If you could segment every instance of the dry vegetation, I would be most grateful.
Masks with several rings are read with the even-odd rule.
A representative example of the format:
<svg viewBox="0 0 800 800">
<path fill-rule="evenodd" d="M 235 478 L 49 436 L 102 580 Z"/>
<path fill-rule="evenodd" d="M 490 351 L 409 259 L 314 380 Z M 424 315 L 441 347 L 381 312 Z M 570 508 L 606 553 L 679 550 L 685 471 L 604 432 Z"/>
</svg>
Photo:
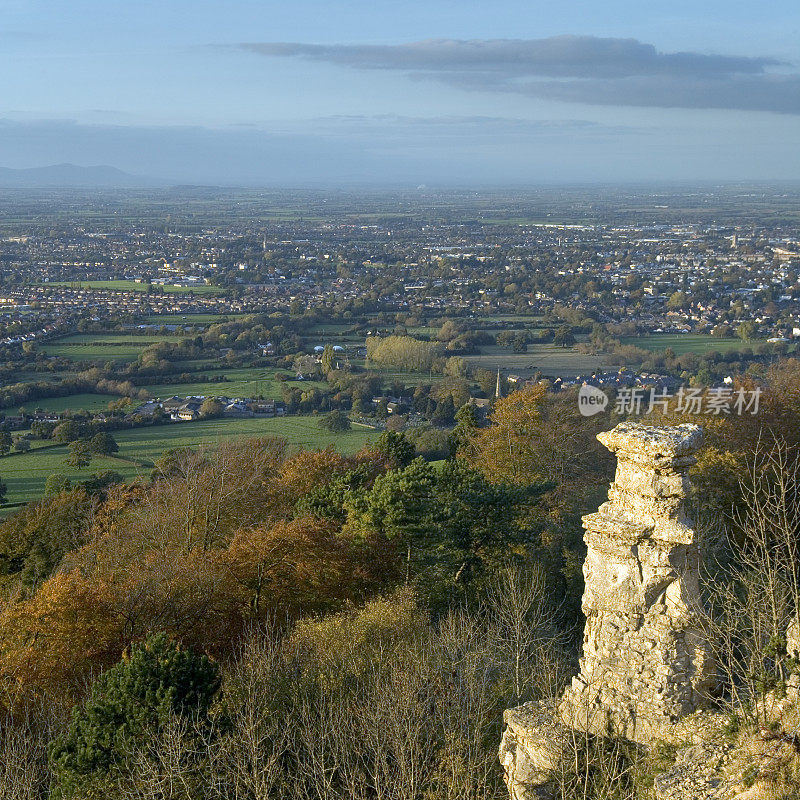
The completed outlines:
<svg viewBox="0 0 800 800">
<path fill-rule="evenodd" d="M 581 553 L 579 515 L 595 507 L 612 465 L 594 439 L 596 423 L 580 417 L 571 396 L 556 400 L 533 388 L 497 402 L 487 428 L 460 420 L 457 457 L 435 467 L 417 459 L 401 435 L 387 433 L 373 446 L 347 458 L 329 449 L 291 454 L 284 440 L 262 439 L 170 453 L 159 461 L 150 482 L 91 493 L 81 488 L 48 497 L 0 524 L 0 704 L 0 796 L 10 800 L 169 799 L 480 800 L 507 796 L 496 755 L 504 707 L 557 695 L 575 668 Z M 722 694 L 714 700 L 728 724 L 712 734 L 731 745 L 726 769 L 744 792 L 756 788 L 786 799 L 797 792 L 797 686 L 785 633 L 800 600 L 798 572 L 800 402 L 793 387 L 800 365 L 791 361 L 776 369 L 759 418 L 707 420 L 708 445 L 695 471 L 707 544 L 709 623 L 721 663 Z M 161 632 L 190 652 L 207 654 L 219 670 L 221 683 L 207 718 L 174 709 L 145 735 L 129 737 L 99 775 L 92 771 L 78 790 L 60 779 L 52 745 L 68 734 L 71 714 L 88 715 L 104 678 L 132 661 L 129 649 Z M 578 737 L 558 781 L 559 800 L 645 800 L 652 795 L 653 775 L 670 765 L 675 752 Z"/>
</svg>

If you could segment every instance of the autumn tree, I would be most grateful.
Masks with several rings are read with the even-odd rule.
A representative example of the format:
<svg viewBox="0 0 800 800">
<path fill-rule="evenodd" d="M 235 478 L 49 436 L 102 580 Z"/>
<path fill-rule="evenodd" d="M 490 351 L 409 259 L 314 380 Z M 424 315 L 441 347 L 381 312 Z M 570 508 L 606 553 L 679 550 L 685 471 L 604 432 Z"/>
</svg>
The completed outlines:
<svg viewBox="0 0 800 800">
<path fill-rule="evenodd" d="M 91 673 L 115 663 L 125 645 L 122 630 L 125 621 L 112 610 L 113 598 L 105 584 L 80 575 L 77 570 L 58 572 L 42 583 L 34 595 L 29 598 L 6 604 L 0 611 L 0 686 L 7 704 L 23 703 L 42 693 L 54 692 L 72 698 L 80 692 Z"/>
<path fill-rule="evenodd" d="M 442 355 L 443 351 L 442 345 L 438 343 L 421 341 L 409 336 L 389 336 L 387 337 L 368 337 L 366 341 L 367 349 L 367 358 L 370 362 L 382 366 L 390 366 L 410 371 L 415 370 L 427 371 L 433 367 L 434 361 Z"/>
<path fill-rule="evenodd" d="M 708 406 L 708 394 L 704 395 L 700 413 L 690 413 L 678 407 L 676 397 L 666 410 L 652 415 L 655 424 L 676 424 L 691 422 L 701 425 L 704 432 L 704 445 L 691 472 L 693 494 L 699 501 L 695 513 L 712 520 L 732 520 L 743 511 L 744 498 L 741 491 L 741 477 L 752 454 L 778 442 L 787 446 L 789 456 L 800 459 L 800 359 L 784 358 L 770 366 L 761 385 L 747 377 L 736 378 L 730 388 L 729 413 L 706 414 L 701 411 Z M 736 404 L 741 398 L 752 406 L 737 411 Z M 753 400 L 756 395 L 758 399 L 757 407 Z"/>
<path fill-rule="evenodd" d="M 291 515 L 297 502 L 315 488 L 331 481 L 339 474 L 347 472 L 354 466 L 352 462 L 343 456 L 331 446 L 325 449 L 313 451 L 309 450 L 301 451 L 286 459 L 278 472 L 274 489 L 281 504 L 281 513 L 286 517 Z"/>
<path fill-rule="evenodd" d="M 594 437 L 606 422 L 602 419 L 581 417 L 575 396 L 565 394 L 557 398 L 548 397 L 545 387 L 536 385 L 512 393 L 496 401 L 487 427 L 477 429 L 464 446 L 463 457 L 490 480 L 524 486 L 539 482 L 553 482 L 562 499 L 567 500 L 572 493 L 578 492 L 585 497 L 592 487 L 606 484 L 610 476 L 611 459 Z"/>
<path fill-rule="evenodd" d="M 231 601 L 237 603 L 243 619 L 264 621 L 272 615 L 297 617 L 300 612 L 328 609 L 375 587 L 392 568 L 390 552 L 374 539 L 357 542 L 338 535 L 339 527 L 334 521 L 306 516 L 301 516 L 294 520 L 242 530 L 235 535 L 228 548 L 219 554 L 222 576 L 229 586 L 225 591 Z"/>
<path fill-rule="evenodd" d="M 32 592 L 59 564 L 66 553 L 79 547 L 87 540 L 95 504 L 81 487 L 69 491 L 65 491 L 31 503 L 0 524 L 0 574 L 7 586 L 11 581 L 26 592 Z"/>
</svg>

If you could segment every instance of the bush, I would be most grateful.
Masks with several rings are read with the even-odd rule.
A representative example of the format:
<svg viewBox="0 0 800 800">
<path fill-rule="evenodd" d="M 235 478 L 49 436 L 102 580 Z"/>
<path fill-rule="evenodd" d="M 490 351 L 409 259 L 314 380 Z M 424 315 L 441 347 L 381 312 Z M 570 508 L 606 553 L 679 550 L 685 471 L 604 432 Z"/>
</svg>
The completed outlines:
<svg viewBox="0 0 800 800">
<path fill-rule="evenodd" d="M 424 636 L 428 629 L 427 614 L 417 606 L 412 591 L 402 588 L 392 596 L 373 600 L 360 609 L 342 612 L 319 619 L 306 619 L 299 622 L 289 640 L 289 644 L 304 654 L 304 659 L 313 661 L 323 669 L 336 665 L 336 669 L 359 675 L 383 661 L 390 660 L 396 651 L 409 647 Z"/>
<path fill-rule="evenodd" d="M 194 720 L 196 730 L 210 730 L 209 712 L 220 687 L 219 667 L 207 657 L 181 648 L 164 634 L 158 634 L 139 645 L 134 645 L 130 654 L 96 681 L 85 704 L 75 709 L 68 729 L 55 740 L 49 755 L 54 781 L 53 797 L 57 799 L 100 797 L 106 788 L 125 776 L 132 754 L 146 747 L 176 717 Z"/>
<path fill-rule="evenodd" d="M 349 417 L 340 411 L 334 410 L 320 419 L 320 426 L 329 431 L 338 433 L 346 431 L 351 429 L 351 423 Z"/>
<path fill-rule="evenodd" d="M 88 494 L 98 494 L 103 492 L 110 487 L 124 482 L 124 477 L 118 472 L 111 470 L 105 470 L 94 474 L 90 479 L 84 480 L 82 484 Z"/>
</svg>

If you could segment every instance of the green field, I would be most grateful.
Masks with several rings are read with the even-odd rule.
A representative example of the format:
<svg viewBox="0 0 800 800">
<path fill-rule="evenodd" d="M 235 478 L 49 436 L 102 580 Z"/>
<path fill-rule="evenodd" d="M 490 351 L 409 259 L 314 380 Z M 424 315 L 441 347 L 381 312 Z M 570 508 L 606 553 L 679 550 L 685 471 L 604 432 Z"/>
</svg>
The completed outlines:
<svg viewBox="0 0 800 800">
<path fill-rule="evenodd" d="M 62 344 L 78 345 L 99 343 L 113 345 L 122 345 L 131 344 L 144 346 L 165 341 L 175 341 L 175 335 L 168 333 L 130 333 L 101 332 L 97 333 L 76 333 L 49 340 L 53 344 Z"/>
<path fill-rule="evenodd" d="M 492 314 L 480 317 L 482 322 L 488 325 L 492 323 L 518 324 L 521 326 L 539 325 L 544 326 L 545 316 L 532 314 L 528 315 L 522 314 Z"/>
<path fill-rule="evenodd" d="M 39 452 L 0 457 L 0 475 L 8 488 L 7 503 L 26 502 L 42 495 L 47 478 L 54 473 L 69 476 L 73 481 L 85 480 L 94 472 L 110 469 L 119 472 L 129 481 L 139 475 L 147 476 L 154 461 L 167 449 L 198 446 L 202 443 L 214 444 L 228 438 L 262 436 L 282 436 L 299 449 L 316 449 L 333 445 L 343 453 L 349 454 L 357 451 L 376 436 L 378 432 L 363 426 L 354 426 L 352 430 L 339 434 L 330 433 L 320 428 L 318 417 L 287 417 L 237 420 L 231 419 L 190 422 L 120 431 L 112 433 L 120 446 L 119 457 L 95 457 L 89 467 L 80 471 L 63 464 L 67 454 L 67 446 L 46 448 Z"/>
<path fill-rule="evenodd" d="M 431 339 L 434 339 L 440 329 L 439 327 L 421 326 L 417 326 L 413 327 L 407 328 L 408 335 L 416 337 L 427 337 Z"/>
<path fill-rule="evenodd" d="M 174 324 L 183 325 L 206 325 L 211 324 L 225 320 L 231 321 L 248 315 L 240 314 L 208 314 L 198 313 L 196 314 L 173 314 L 149 315 L 142 318 L 142 321 L 147 324 L 166 325 Z"/>
<path fill-rule="evenodd" d="M 422 384 L 435 384 L 443 380 L 442 376 L 432 372 L 416 371 L 405 371 L 390 367 L 380 367 L 371 362 L 367 369 L 382 379 L 384 385 L 396 381 L 407 386 L 414 386 Z M 351 362 L 354 366 L 365 367 L 367 362 L 362 358 L 360 359 L 351 359 Z"/>
<path fill-rule="evenodd" d="M 321 337 L 325 336 L 338 337 L 349 331 L 353 328 L 353 323 L 318 323 L 313 325 L 303 332 L 303 336 Z"/>
<path fill-rule="evenodd" d="M 80 470 L 65 466 L 64 461 L 68 453 L 66 445 L 29 452 L 25 454 L 0 457 L 0 476 L 7 487 L 6 503 L 21 503 L 36 499 L 43 494 L 46 481 L 51 474 L 67 475 L 71 480 L 79 481 L 87 479 L 94 472 L 110 469 L 121 473 L 126 480 L 132 480 L 140 473 L 146 473 L 146 470 L 134 464 L 117 459 L 98 457 L 92 460 L 91 468 Z"/>
<path fill-rule="evenodd" d="M 734 350 L 740 350 L 746 347 L 753 348 L 764 343 L 763 339 L 745 343 L 739 338 L 720 338 L 709 335 L 677 334 L 654 334 L 649 336 L 629 337 L 622 339 L 623 344 L 635 346 L 652 351 L 661 352 L 669 347 L 678 355 L 692 352 L 700 354 L 715 351 L 725 353 Z"/>
<path fill-rule="evenodd" d="M 53 344 L 43 346 L 42 350 L 49 356 L 70 359 L 76 361 L 99 361 L 130 362 L 136 360 L 146 344 L 140 346 L 130 345 L 114 345 L 106 346 L 98 345 L 94 346 L 90 345 Z"/>
<path fill-rule="evenodd" d="M 602 358 L 581 353 L 572 348 L 564 348 L 551 344 L 529 344 L 527 353 L 514 353 L 511 349 L 494 346 L 483 347 L 480 355 L 468 356 L 464 357 L 470 364 L 493 371 L 499 368 L 504 372 L 512 372 L 526 377 L 537 370 L 548 376 L 568 376 L 589 373 L 602 366 Z"/>
<path fill-rule="evenodd" d="M 142 292 L 147 291 L 148 285 L 131 280 L 89 280 L 79 282 L 55 281 L 42 285 L 61 286 L 66 286 L 79 289 L 91 289 Z M 200 295 L 220 294 L 225 291 L 219 287 L 204 285 L 189 287 L 165 285 L 154 285 L 155 292 L 162 291 L 171 294 L 185 294 L 192 293 Z"/>
<path fill-rule="evenodd" d="M 194 381 L 190 383 L 148 384 L 142 387 L 153 397 L 164 399 L 174 395 L 183 396 L 195 395 L 210 396 L 248 397 L 261 395 L 267 398 L 281 399 L 281 383 L 275 379 L 276 369 L 241 368 L 207 370 L 203 374 L 208 377 L 226 376 L 226 382 L 207 381 Z M 327 383 L 315 381 L 289 381 L 288 385 L 305 390 L 312 388 L 327 388 Z M 284 374 L 284 370 L 278 370 Z"/>
<path fill-rule="evenodd" d="M 150 345 L 168 340 L 171 336 L 158 334 L 137 335 L 129 334 L 98 333 L 94 334 L 74 334 L 53 340 L 41 346 L 41 350 L 48 356 L 66 358 L 76 361 L 105 361 L 128 362 L 136 360 L 141 351 Z"/>
<path fill-rule="evenodd" d="M 50 383 L 54 383 L 59 382 L 65 378 L 75 374 L 71 371 L 64 371 L 42 372 L 22 370 L 16 373 L 14 377 L 16 382 L 21 383 L 26 383 L 30 382 L 35 383 L 41 382 Z"/>
<path fill-rule="evenodd" d="M 82 410 L 95 411 L 105 410 L 109 402 L 120 400 L 118 396 L 104 394 L 82 393 L 62 397 L 48 398 L 43 398 L 25 403 L 21 407 L 28 413 L 33 413 L 37 408 L 48 412 L 61 413 L 67 410 L 74 411 Z"/>
</svg>

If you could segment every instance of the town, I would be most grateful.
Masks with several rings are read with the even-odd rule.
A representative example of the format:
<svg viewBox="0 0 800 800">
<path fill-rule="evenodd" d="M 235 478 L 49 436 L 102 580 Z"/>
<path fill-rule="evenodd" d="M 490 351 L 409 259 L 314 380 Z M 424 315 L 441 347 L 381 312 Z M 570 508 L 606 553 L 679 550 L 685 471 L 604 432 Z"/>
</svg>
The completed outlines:
<svg viewBox="0 0 800 800">
<path fill-rule="evenodd" d="M 14 432 L 2 474 L 13 506 L 43 490 L 47 470 L 76 473 L 53 457 L 70 442 L 51 433 L 64 421 L 77 420 L 93 433 L 115 431 L 128 462 L 104 464 L 130 479 L 155 461 L 123 440 L 146 426 L 191 422 L 213 437 L 273 430 L 295 417 L 302 441 L 319 443 L 329 415 L 345 414 L 355 444 L 385 429 L 405 432 L 428 457 L 448 453 L 448 433 L 465 405 L 481 423 L 496 398 L 533 385 L 561 394 L 589 384 L 614 394 L 638 390 L 679 391 L 681 387 L 729 388 L 737 375 L 758 380 L 800 340 L 800 232 L 792 192 L 727 187 L 683 192 L 567 189 L 496 193 L 404 191 L 371 194 L 187 189 L 111 191 L 103 195 L 68 190 L 7 193 L 0 205 L 16 211 L 0 219 L 0 412 L 5 430 Z"/>
</svg>

